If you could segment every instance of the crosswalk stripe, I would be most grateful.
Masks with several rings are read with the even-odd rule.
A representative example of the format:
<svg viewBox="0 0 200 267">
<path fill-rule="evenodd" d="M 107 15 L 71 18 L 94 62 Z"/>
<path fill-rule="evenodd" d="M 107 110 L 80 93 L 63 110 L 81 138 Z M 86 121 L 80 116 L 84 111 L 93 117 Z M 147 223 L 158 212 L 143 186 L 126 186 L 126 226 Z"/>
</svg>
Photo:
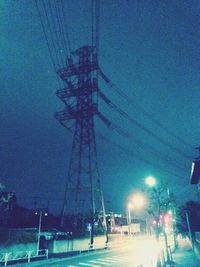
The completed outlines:
<svg viewBox="0 0 200 267">
<path fill-rule="evenodd" d="M 113 256 L 112 258 L 122 260 L 120 259 L 124 259 L 124 256 Z"/>
<path fill-rule="evenodd" d="M 120 260 L 121 261 L 122 260 L 123 262 L 125 258 L 123 257 L 125 256 L 112 256 L 114 257 L 110 257 L 107 259 L 118 260 L 116 261 Z"/>
<path fill-rule="evenodd" d="M 108 257 L 108 259 L 114 259 L 119 260 L 123 260 L 125 258 L 122 256 L 115 256 L 111 257 Z"/>
<path fill-rule="evenodd" d="M 102 267 L 100 265 L 96 265 L 87 263 L 77 263 L 80 265 L 88 266 L 97 267 Z"/>
<path fill-rule="evenodd" d="M 108 259 L 106 258 L 101 260 L 104 262 L 112 262 L 110 263 L 114 262 L 113 263 L 117 261 L 117 260 L 112 259 Z M 99 258 L 99 260 L 100 260 L 100 259 Z"/>
<path fill-rule="evenodd" d="M 107 266 L 111 264 L 107 263 L 105 263 L 104 260 L 98 260 L 100 259 L 96 260 L 91 260 L 88 262 L 95 263 L 103 265 L 107 265 Z"/>
<path fill-rule="evenodd" d="M 111 265 L 111 264 L 116 262 L 119 261 L 123 261 L 125 260 L 123 256 L 119 257 L 121 256 L 115 256 L 111 257 L 101 258 L 94 260 L 89 260 L 88 263 L 80 262 L 79 261 L 78 265 L 69 265 L 66 267 L 77 267 L 81 265 L 82 266 L 100 267 L 102 267 L 102 265 L 107 266 Z"/>
</svg>

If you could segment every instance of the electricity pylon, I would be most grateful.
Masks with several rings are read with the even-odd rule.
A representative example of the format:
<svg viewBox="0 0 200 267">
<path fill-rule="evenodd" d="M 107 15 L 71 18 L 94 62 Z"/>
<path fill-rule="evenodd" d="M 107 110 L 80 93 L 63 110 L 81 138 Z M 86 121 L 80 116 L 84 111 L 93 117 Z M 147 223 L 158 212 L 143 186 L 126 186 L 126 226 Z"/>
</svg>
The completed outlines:
<svg viewBox="0 0 200 267">
<path fill-rule="evenodd" d="M 83 46 L 72 53 L 70 57 L 67 60 L 66 67 L 59 69 L 57 73 L 64 82 L 66 88 L 57 90 L 56 95 L 65 103 L 65 108 L 63 111 L 55 113 L 56 119 L 67 129 L 74 132 L 68 174 L 66 183 L 65 194 L 61 217 L 61 222 L 64 226 L 66 216 L 72 214 L 80 217 L 87 215 L 89 216 L 90 242 L 91 248 L 93 244 L 94 226 L 101 216 L 102 226 L 106 234 L 107 232 L 104 203 L 101 187 L 98 166 L 96 145 L 94 123 L 94 116 L 97 115 L 102 119 L 106 120 L 98 110 L 97 99 L 99 89 L 98 86 L 98 65 L 94 47 L 90 46 Z"/>
</svg>

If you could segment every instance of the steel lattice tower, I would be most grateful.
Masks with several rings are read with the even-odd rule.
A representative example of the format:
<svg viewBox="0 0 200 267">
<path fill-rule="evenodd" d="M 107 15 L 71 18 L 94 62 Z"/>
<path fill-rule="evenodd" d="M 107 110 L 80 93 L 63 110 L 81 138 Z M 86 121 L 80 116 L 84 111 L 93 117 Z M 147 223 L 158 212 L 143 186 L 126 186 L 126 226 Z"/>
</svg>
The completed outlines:
<svg viewBox="0 0 200 267">
<path fill-rule="evenodd" d="M 96 214 L 101 214 L 102 218 L 102 225 L 106 231 L 106 225 L 104 204 L 99 175 L 98 168 L 96 145 L 94 123 L 94 116 L 97 115 L 101 116 L 98 110 L 97 100 L 98 90 L 98 67 L 97 60 L 94 48 L 90 46 L 83 46 L 72 53 L 72 55 L 67 61 L 66 67 L 58 70 L 58 74 L 65 84 L 65 88 L 57 91 L 56 94 L 64 103 L 65 107 L 64 111 L 58 112 L 55 115 L 56 119 L 65 127 L 70 130 L 74 127 L 74 132 L 71 155 L 66 186 L 65 193 L 65 198 L 62 211 L 62 224 L 64 224 L 65 215 L 72 214 L 80 216 L 85 214 L 89 214 L 89 221 L 91 225 L 92 236 L 91 240 L 91 244 L 93 244 L 94 223 Z"/>
</svg>

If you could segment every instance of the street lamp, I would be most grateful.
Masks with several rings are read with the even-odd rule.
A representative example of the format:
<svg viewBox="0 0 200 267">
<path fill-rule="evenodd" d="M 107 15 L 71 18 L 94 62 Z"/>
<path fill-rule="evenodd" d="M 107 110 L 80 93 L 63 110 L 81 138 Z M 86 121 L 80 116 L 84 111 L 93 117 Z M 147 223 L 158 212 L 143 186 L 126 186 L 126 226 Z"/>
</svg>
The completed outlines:
<svg viewBox="0 0 200 267">
<path fill-rule="evenodd" d="M 137 194 L 133 196 L 132 201 L 134 208 L 142 208 L 145 204 L 145 197 L 141 194 L 137 193 Z"/>
<path fill-rule="evenodd" d="M 156 184 L 157 183 L 155 178 L 152 176 L 148 176 L 147 178 L 146 176 L 145 183 L 150 187 L 154 187 Z"/>
<path fill-rule="evenodd" d="M 127 217 L 128 231 L 129 236 L 131 233 L 130 229 L 131 221 L 131 212 L 132 204 L 129 202 L 127 206 Z"/>
<path fill-rule="evenodd" d="M 40 240 L 41 229 L 42 223 L 42 217 L 43 213 L 41 210 L 39 213 L 39 219 L 38 230 L 38 234 L 37 249 L 37 255 L 39 255 Z M 38 212 L 35 212 L 35 215 L 38 215 Z M 47 216 L 47 213 L 44 213 L 44 216 Z"/>
<path fill-rule="evenodd" d="M 134 209 L 138 209 L 142 208 L 145 204 L 145 198 L 142 194 L 138 193 L 137 193 L 133 195 L 127 206 L 127 217 L 128 231 L 130 236 L 131 234 L 131 210 Z"/>
</svg>

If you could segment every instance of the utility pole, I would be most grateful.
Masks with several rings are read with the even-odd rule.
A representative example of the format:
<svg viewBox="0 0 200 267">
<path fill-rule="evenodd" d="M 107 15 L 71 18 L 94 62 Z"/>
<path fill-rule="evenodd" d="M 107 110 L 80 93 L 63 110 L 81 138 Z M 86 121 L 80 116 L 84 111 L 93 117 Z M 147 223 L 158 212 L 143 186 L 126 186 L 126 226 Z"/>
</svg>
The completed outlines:
<svg viewBox="0 0 200 267">
<path fill-rule="evenodd" d="M 185 211 L 187 225 L 188 229 L 189 237 L 191 242 L 192 250 L 194 250 L 193 239 L 192 240 L 191 228 L 190 223 L 189 216 L 187 211 Z"/>
<path fill-rule="evenodd" d="M 42 217 L 44 212 L 44 216 L 47 216 L 47 213 L 42 211 L 39 211 L 39 213 L 37 212 L 35 212 L 35 215 L 39 215 L 38 231 L 38 235 L 37 246 L 37 255 L 39 255 L 40 245 L 40 237 L 41 233 L 42 221 Z"/>
<path fill-rule="evenodd" d="M 67 60 L 66 67 L 59 69 L 57 72 L 59 76 L 63 81 L 65 85 L 64 89 L 59 89 L 56 93 L 59 99 L 61 99 L 65 105 L 65 109 L 63 111 L 55 113 L 55 118 L 67 129 L 74 132 L 68 174 L 66 182 L 64 202 L 62 207 L 61 218 L 61 223 L 64 227 L 66 215 L 82 216 L 82 220 L 88 216 L 88 222 L 91 226 L 90 243 L 90 248 L 93 248 L 94 238 L 94 231 L 95 215 L 99 216 L 100 213 L 103 214 L 103 224 L 105 232 L 107 233 L 107 229 L 104 204 L 100 181 L 98 166 L 95 135 L 94 118 L 95 115 L 99 115 L 103 118 L 98 109 L 98 94 L 99 90 L 98 85 L 98 67 L 97 58 L 94 47 L 90 46 L 83 46 L 72 53 Z"/>
<path fill-rule="evenodd" d="M 38 206 L 38 202 L 39 198 L 38 196 L 34 196 L 33 199 L 33 203 L 34 209 L 35 211 Z"/>
</svg>

